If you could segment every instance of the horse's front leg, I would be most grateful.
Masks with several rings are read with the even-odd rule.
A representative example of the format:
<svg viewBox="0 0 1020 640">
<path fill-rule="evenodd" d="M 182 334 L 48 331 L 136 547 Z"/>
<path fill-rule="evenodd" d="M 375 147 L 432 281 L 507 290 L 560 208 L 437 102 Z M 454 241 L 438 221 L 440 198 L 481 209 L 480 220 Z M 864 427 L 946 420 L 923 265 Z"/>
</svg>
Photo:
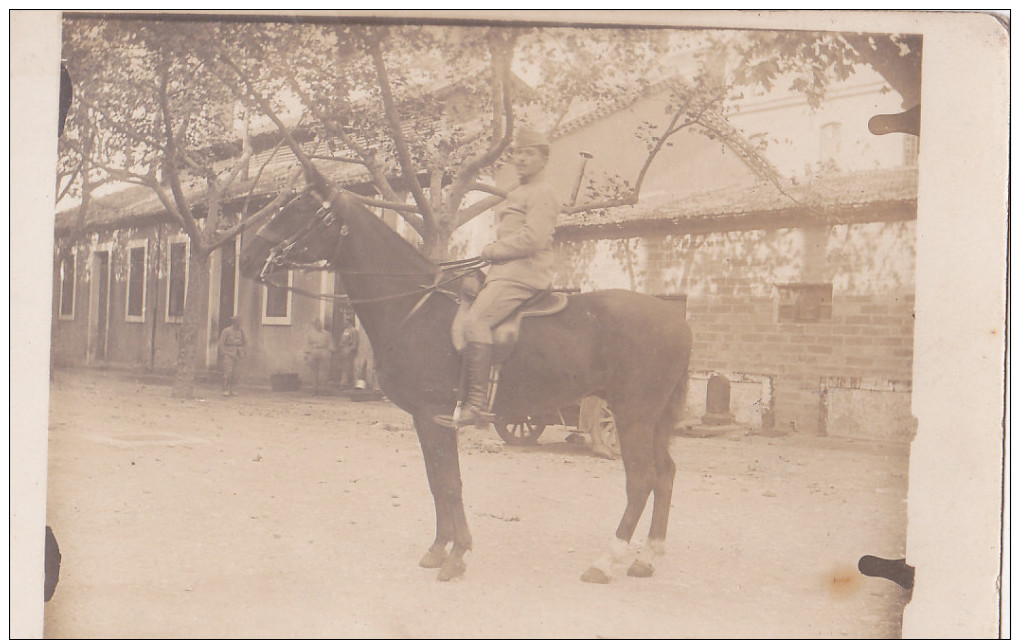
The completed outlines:
<svg viewBox="0 0 1020 640">
<path fill-rule="evenodd" d="M 436 513 L 436 535 L 432 544 L 422 557 L 419 563 L 422 568 L 439 568 L 448 556 L 447 547 L 453 539 L 453 522 L 449 515 L 449 509 L 439 483 L 439 469 L 440 448 L 436 440 L 438 434 L 434 433 L 432 425 L 428 423 L 428 419 L 414 416 L 413 420 L 422 450 L 429 487 L 433 495 Z"/>
<path fill-rule="evenodd" d="M 424 568 L 441 568 L 438 580 L 445 581 L 463 574 L 466 568 L 462 557 L 473 546 L 462 502 L 462 488 L 457 447 L 456 432 L 433 424 L 430 413 L 427 417 L 415 416 L 414 423 L 422 448 L 429 483 L 436 507 L 436 538 L 419 563 Z M 448 554 L 447 546 L 452 541 L 453 545 Z"/>
</svg>

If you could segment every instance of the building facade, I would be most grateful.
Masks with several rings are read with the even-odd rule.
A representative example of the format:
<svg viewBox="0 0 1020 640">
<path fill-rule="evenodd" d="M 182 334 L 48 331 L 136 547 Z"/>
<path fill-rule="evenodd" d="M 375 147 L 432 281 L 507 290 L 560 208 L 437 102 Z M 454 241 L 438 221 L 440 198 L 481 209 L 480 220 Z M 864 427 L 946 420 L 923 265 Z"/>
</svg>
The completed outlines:
<svg viewBox="0 0 1020 640">
<path fill-rule="evenodd" d="M 815 110 L 797 95 L 754 95 L 734 105 L 730 119 L 742 144 L 727 143 L 689 130 L 679 133 L 648 170 L 639 205 L 562 216 L 555 236 L 560 265 L 555 286 L 577 290 L 625 288 L 677 300 L 677 311 L 686 314 L 695 335 L 688 417 L 705 414 L 708 378 L 721 375 L 729 382 L 733 418 L 759 429 L 906 440 L 914 433 L 910 404 L 913 332 L 914 248 L 917 191 L 916 138 L 899 134 L 876 138 L 866 131 L 869 115 L 896 110 L 900 102 L 873 77 L 863 76 L 833 88 L 828 100 Z M 212 372 L 217 366 L 216 337 L 231 316 L 239 315 L 252 345 L 244 368 L 250 379 L 266 380 L 275 373 L 304 373 L 304 343 L 315 319 L 339 336 L 346 305 L 328 296 L 344 293 L 336 276 L 318 271 L 289 273 L 287 283 L 327 298 L 305 297 L 238 277 L 236 260 L 248 237 L 244 234 L 212 256 L 208 286 L 199 292 L 187 291 L 188 238 L 160 219 L 154 199 L 136 191 L 102 199 L 86 225 L 87 240 L 72 247 L 73 211 L 58 215 L 56 233 L 58 263 L 54 282 L 53 361 L 56 366 L 111 363 L 151 370 L 173 368 L 184 300 L 201 305 L 204 325 L 200 338 L 202 363 Z M 610 174 L 635 176 L 648 152 L 644 142 L 631 135 L 638 123 L 662 118 L 666 97 L 652 92 L 566 121 L 554 134 L 548 176 L 564 203 L 586 200 L 581 181 Z M 455 235 L 454 246 L 472 256 L 493 237 L 495 214 L 479 217 Z M 371 378 L 371 347 L 362 335 L 359 362 Z M 407 234 L 401 219 L 390 212 L 383 217 Z M 283 152 L 280 164 L 293 166 L 293 156 Z M 767 178 L 772 174 L 788 178 L 782 183 Z"/>
<path fill-rule="evenodd" d="M 702 197 L 685 209 L 680 204 L 627 219 L 566 222 L 557 229 L 558 249 L 563 269 L 557 285 L 582 289 L 618 287 L 685 299 L 687 318 L 694 333 L 688 416 L 705 415 L 707 380 L 714 375 L 725 376 L 732 386 L 731 410 L 737 420 L 765 429 L 909 441 L 914 429 L 910 409 L 910 384 L 912 368 L 916 173 L 910 168 L 843 175 L 818 184 L 856 197 L 830 201 L 823 211 L 773 202 L 753 190 L 720 192 L 716 203 Z"/>
<path fill-rule="evenodd" d="M 210 372 L 218 371 L 217 337 L 235 315 L 240 318 L 250 346 L 243 364 L 243 378 L 261 383 L 274 374 L 296 373 L 304 379 L 308 372 L 304 357 L 306 342 L 316 319 L 339 340 L 344 318 L 352 316 L 349 306 L 342 298 L 342 284 L 335 274 L 322 271 L 289 271 L 278 276 L 279 283 L 323 297 L 301 296 L 286 288 L 267 286 L 239 276 L 238 259 L 250 230 L 211 255 L 209 283 L 201 292 L 188 291 L 189 239 L 178 227 L 149 217 L 120 226 L 115 215 L 106 226 L 92 225 L 85 241 L 67 247 L 70 229 L 58 219 L 56 243 L 57 247 L 53 297 L 52 365 L 57 366 L 118 366 L 147 371 L 170 372 L 176 365 L 178 350 L 177 334 L 182 324 L 185 304 L 198 304 L 204 321 L 199 337 L 199 362 Z M 359 341 L 358 364 L 367 379 L 372 380 L 371 348 L 366 337 Z"/>
</svg>

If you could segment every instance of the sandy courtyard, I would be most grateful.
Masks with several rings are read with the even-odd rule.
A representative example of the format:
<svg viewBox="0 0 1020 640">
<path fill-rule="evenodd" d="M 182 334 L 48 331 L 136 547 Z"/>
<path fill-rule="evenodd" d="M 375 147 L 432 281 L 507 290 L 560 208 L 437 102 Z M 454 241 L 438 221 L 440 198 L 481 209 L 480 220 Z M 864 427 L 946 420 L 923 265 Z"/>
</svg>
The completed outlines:
<svg viewBox="0 0 1020 640">
<path fill-rule="evenodd" d="M 224 398 L 204 387 L 193 400 L 172 399 L 167 386 L 140 383 L 120 373 L 58 369 L 51 386 L 47 523 L 55 530 L 63 554 L 60 582 L 45 611 L 46 637 L 804 637 L 898 637 L 906 592 L 889 581 L 859 576 L 855 562 L 863 554 L 903 557 L 906 525 L 907 445 L 793 435 L 773 438 L 737 433 L 719 437 L 676 437 L 671 447 L 678 466 L 667 550 L 651 579 L 628 578 L 619 566 L 608 585 L 583 584 L 578 578 L 614 532 L 625 503 L 623 463 L 593 457 L 584 445 L 566 443 L 567 428 L 549 428 L 536 447 L 487 452 L 494 433 L 464 432 L 460 444 L 466 510 L 474 539 L 466 575 L 450 583 L 436 582 L 436 572 L 416 565 L 434 535 L 434 511 L 419 447 L 409 417 L 386 401 L 360 402 L 243 388 L 238 397 Z M 634 539 L 641 542 L 647 530 L 649 507 Z"/>
</svg>

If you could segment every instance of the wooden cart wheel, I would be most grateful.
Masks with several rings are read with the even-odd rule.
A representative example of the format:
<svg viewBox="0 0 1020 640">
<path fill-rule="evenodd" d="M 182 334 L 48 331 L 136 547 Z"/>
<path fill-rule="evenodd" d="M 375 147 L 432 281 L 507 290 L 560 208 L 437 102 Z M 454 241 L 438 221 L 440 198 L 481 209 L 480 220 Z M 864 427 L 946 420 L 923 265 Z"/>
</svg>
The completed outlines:
<svg viewBox="0 0 1020 640">
<path fill-rule="evenodd" d="M 496 430 L 500 437 L 507 443 L 513 445 L 533 445 L 537 444 L 538 439 L 543 432 L 546 425 L 531 421 L 533 419 L 529 418 L 524 420 L 507 422 L 505 419 L 498 419 L 494 424 Z"/>
<path fill-rule="evenodd" d="M 582 410 L 582 414 L 593 415 L 590 425 L 582 425 L 582 430 L 588 431 L 591 441 L 591 449 L 594 454 L 608 458 L 616 458 L 620 456 L 620 449 L 616 426 L 615 417 L 605 401 L 596 397 L 584 399 L 584 402 L 598 402 L 597 410 L 589 413 Z"/>
</svg>

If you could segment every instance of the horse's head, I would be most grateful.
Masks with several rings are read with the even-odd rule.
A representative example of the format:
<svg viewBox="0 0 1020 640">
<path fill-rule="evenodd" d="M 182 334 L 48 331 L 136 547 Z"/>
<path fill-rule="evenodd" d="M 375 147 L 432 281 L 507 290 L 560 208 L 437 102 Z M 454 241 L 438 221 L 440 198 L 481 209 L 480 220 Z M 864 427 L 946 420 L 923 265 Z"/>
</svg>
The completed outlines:
<svg viewBox="0 0 1020 640">
<path fill-rule="evenodd" d="M 327 205 L 308 194 L 286 206 L 259 229 L 251 240 L 246 240 L 239 262 L 240 271 L 244 276 L 261 279 L 282 268 L 307 268 L 314 265 L 337 271 L 393 274 L 400 273 L 410 275 L 417 285 L 421 279 L 431 280 L 439 268 L 352 195 L 334 191 Z M 397 279 L 388 278 L 393 285 L 406 286 Z"/>
<path fill-rule="evenodd" d="M 300 198 L 278 213 L 256 231 L 253 239 L 246 240 L 239 262 L 240 272 L 247 277 L 256 277 L 268 275 L 277 267 L 285 265 L 310 264 L 330 259 L 336 251 L 336 243 L 339 236 L 341 224 L 331 210 L 322 206 L 311 196 L 307 195 Z"/>
</svg>

